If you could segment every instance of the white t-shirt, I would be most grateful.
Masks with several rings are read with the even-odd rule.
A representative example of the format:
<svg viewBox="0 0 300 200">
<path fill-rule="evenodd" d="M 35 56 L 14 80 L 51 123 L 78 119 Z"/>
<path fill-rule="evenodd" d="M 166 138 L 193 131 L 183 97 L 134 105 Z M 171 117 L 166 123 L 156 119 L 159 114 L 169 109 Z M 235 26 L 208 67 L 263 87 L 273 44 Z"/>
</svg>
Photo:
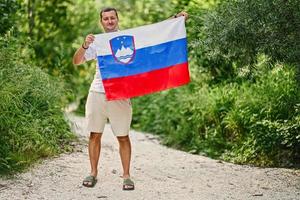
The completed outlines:
<svg viewBox="0 0 300 200">
<path fill-rule="evenodd" d="M 101 93 L 105 93 L 104 87 L 102 81 L 101 74 L 99 69 L 98 60 L 97 62 L 96 48 L 94 43 L 93 42 L 85 52 L 84 57 L 86 61 L 95 60 L 96 60 L 96 72 L 94 76 L 94 78 L 91 84 L 89 91 L 99 92 Z"/>
</svg>

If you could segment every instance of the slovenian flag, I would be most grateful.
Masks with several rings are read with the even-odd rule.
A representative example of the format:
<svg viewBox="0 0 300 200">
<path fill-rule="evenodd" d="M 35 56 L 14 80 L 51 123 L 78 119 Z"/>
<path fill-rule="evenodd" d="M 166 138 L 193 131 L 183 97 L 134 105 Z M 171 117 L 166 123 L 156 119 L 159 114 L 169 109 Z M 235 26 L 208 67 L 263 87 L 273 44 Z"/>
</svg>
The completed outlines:
<svg viewBox="0 0 300 200">
<path fill-rule="evenodd" d="M 187 51 L 187 42 L 184 17 L 172 19 L 153 24 L 139 27 L 122 31 L 95 35 L 95 43 L 98 62 L 107 100 L 124 99 L 139 96 L 180 86 L 186 84 L 190 81 L 188 66 Z"/>
</svg>

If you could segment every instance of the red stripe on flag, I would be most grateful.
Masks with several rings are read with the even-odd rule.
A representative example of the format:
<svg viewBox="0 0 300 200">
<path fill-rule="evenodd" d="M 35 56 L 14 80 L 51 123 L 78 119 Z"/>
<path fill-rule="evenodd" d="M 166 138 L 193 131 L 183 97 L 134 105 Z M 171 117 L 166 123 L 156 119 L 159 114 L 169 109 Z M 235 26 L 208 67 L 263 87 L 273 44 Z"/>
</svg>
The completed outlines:
<svg viewBox="0 0 300 200">
<path fill-rule="evenodd" d="M 188 67 L 188 63 L 183 63 L 161 69 L 148 72 L 131 76 L 116 78 L 109 79 L 103 80 L 103 82 L 106 94 L 107 100 L 111 100 L 124 99 L 139 96 L 156 92 L 163 90 L 172 88 L 187 84 L 190 80 Z"/>
</svg>

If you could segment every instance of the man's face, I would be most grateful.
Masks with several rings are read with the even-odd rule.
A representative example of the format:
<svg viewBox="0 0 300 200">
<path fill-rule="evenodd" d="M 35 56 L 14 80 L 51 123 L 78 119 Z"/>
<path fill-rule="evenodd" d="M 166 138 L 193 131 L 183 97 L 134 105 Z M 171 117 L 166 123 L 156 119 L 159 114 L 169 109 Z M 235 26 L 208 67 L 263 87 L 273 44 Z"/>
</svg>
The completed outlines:
<svg viewBox="0 0 300 200">
<path fill-rule="evenodd" d="M 102 18 L 101 23 L 106 33 L 107 32 L 113 32 L 118 30 L 118 19 L 116 15 L 115 11 L 110 11 L 106 12 L 103 12 L 102 14 Z"/>
</svg>

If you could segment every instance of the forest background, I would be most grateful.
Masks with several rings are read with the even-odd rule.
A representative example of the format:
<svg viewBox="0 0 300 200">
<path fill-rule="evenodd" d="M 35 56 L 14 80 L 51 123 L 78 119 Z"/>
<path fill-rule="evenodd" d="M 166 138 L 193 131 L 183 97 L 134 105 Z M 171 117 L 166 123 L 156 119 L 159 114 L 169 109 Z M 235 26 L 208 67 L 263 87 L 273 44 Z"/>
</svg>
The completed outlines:
<svg viewBox="0 0 300 200">
<path fill-rule="evenodd" d="M 199 154 L 236 163 L 260 166 L 299 167 L 300 161 L 300 30 L 300 0 L 138 0 L 49 0 L 45 1 L 33 0 L 0 0 L 0 174 L 9 174 L 25 169 L 40 158 L 52 156 L 65 151 L 72 151 L 71 142 L 76 138 L 71 132 L 64 115 L 64 109 L 70 102 L 75 102 L 79 105 L 76 113 L 83 114 L 85 101 L 90 83 L 94 75 L 94 62 L 78 66 L 72 65 L 72 57 L 88 33 L 102 33 L 99 23 L 99 10 L 106 6 L 113 6 L 119 10 L 120 28 L 125 29 L 162 21 L 183 10 L 187 11 L 190 17 L 186 24 L 188 37 L 189 62 L 191 78 L 191 83 L 183 87 L 133 99 L 134 112 L 132 128 L 158 134 L 166 145 L 195 154 Z"/>
</svg>

